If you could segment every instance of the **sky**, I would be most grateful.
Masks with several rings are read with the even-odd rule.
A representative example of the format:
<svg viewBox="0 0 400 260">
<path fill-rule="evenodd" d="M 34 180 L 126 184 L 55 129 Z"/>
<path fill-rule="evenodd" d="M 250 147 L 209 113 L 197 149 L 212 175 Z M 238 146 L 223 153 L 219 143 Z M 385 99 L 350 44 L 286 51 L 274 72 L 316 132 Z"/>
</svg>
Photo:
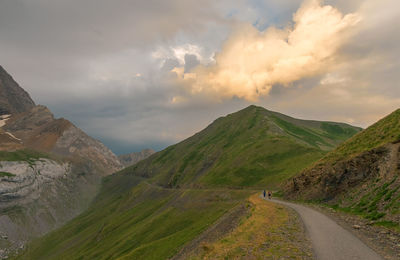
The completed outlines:
<svg viewBox="0 0 400 260">
<path fill-rule="evenodd" d="M 0 0 L 0 63 L 32 97 L 36 103 L 48 106 L 56 117 L 67 118 L 90 135 L 100 140 L 118 154 L 132 152 L 147 148 L 159 150 L 184 139 L 203 129 L 217 118 L 254 104 L 298 118 L 343 122 L 362 127 L 367 127 L 400 106 L 400 3 L 396 0 L 218 0 L 112 0 Z"/>
</svg>

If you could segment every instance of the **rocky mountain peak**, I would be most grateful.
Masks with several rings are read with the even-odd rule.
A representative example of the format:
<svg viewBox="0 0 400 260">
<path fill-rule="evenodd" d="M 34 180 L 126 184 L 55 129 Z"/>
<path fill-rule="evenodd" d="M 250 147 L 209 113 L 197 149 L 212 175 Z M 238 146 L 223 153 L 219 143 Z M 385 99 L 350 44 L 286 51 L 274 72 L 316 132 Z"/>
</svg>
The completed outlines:
<svg viewBox="0 0 400 260">
<path fill-rule="evenodd" d="M 35 106 L 34 102 L 26 91 L 18 85 L 18 83 L 7 73 L 1 65 L 0 68 L 0 115 L 13 114 L 28 111 Z"/>
</svg>

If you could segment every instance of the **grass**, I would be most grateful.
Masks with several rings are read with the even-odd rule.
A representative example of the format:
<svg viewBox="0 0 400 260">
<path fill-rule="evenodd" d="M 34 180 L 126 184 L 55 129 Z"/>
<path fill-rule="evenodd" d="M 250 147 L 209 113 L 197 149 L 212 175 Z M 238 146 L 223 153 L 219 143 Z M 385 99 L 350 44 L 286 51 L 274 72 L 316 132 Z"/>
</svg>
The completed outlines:
<svg viewBox="0 0 400 260">
<path fill-rule="evenodd" d="M 400 108 L 392 113 L 366 129 L 363 131 L 355 135 L 347 141 L 342 144 L 337 148 L 333 151 L 328 154 L 321 162 L 335 162 L 335 161 L 354 156 L 363 152 L 371 150 L 380 146 L 391 142 L 395 142 L 400 140 Z"/>
<path fill-rule="evenodd" d="M 400 232 L 400 224 L 396 222 L 390 221 L 377 221 L 379 222 L 375 222 L 374 225 L 386 227 L 387 228 L 397 230 L 395 231 Z"/>
<path fill-rule="evenodd" d="M 90 209 L 63 227 L 32 243 L 24 254 L 16 259 L 147 259 L 162 259 L 175 254 L 184 244 L 197 236 L 226 212 L 249 196 L 249 191 L 182 190 L 170 189 L 165 189 L 151 185 L 134 176 L 124 177 L 119 176 L 106 179 L 102 191 Z"/>
<path fill-rule="evenodd" d="M 11 152 L 4 151 L 0 151 L 0 161 L 28 161 L 28 162 L 36 160 L 40 158 L 49 158 L 49 155 L 44 153 L 32 150 L 26 149 L 22 149 L 24 150 L 19 150 Z"/>
<path fill-rule="evenodd" d="M 322 157 L 326 154 L 326 149 L 332 149 L 339 143 L 359 130 L 358 128 L 336 123 L 300 120 L 292 118 L 254 106 L 245 109 L 218 119 L 202 131 L 189 138 L 154 155 L 150 158 L 122 171 L 122 173 L 128 173 L 152 178 L 153 182 L 163 186 L 174 187 L 196 186 L 201 187 L 262 188 L 267 187 L 275 190 L 281 182 L 289 178 L 299 171 Z"/>
<path fill-rule="evenodd" d="M 392 180 L 384 183 L 375 182 L 375 186 L 365 191 L 354 191 L 354 193 L 360 193 L 364 195 L 360 196 L 354 196 L 349 194 L 349 196 L 345 198 L 347 204 L 351 203 L 351 206 L 343 206 L 339 203 L 334 205 L 324 204 L 326 206 L 331 207 L 337 210 L 348 213 L 354 214 L 373 221 L 379 221 L 383 223 L 387 223 L 387 220 L 383 220 L 386 215 L 392 215 L 397 213 L 393 211 L 400 205 L 399 199 L 400 197 L 400 193 L 398 193 L 399 187 L 396 181 L 398 176 L 395 176 Z"/>
<path fill-rule="evenodd" d="M 306 180 L 308 177 L 315 176 L 319 177 L 319 174 L 336 174 L 337 182 L 338 183 L 349 174 L 350 178 L 357 174 L 361 176 L 368 176 L 357 169 L 358 165 L 349 160 L 356 156 L 374 149 L 378 150 L 359 158 L 365 158 L 366 163 L 371 162 L 371 167 L 377 167 L 375 170 L 380 174 L 386 172 L 384 168 L 381 169 L 380 160 L 375 164 L 376 158 L 382 158 L 381 154 L 385 154 L 386 148 L 381 147 L 387 144 L 400 142 L 400 108 L 366 129 L 347 140 L 314 164 L 309 166 L 299 177 L 299 183 Z M 369 177 L 361 178 L 347 187 L 345 192 L 337 193 L 334 207 L 339 210 L 358 215 L 367 219 L 374 221 L 388 221 L 395 215 L 400 213 L 400 184 L 397 180 L 398 174 L 391 180 L 386 180 L 383 174 L 382 177 L 377 177 L 374 179 L 369 179 Z M 322 196 L 320 203 L 325 199 L 333 200 L 332 195 L 329 198 L 325 197 L 324 192 L 332 188 L 329 183 L 316 183 L 314 187 L 307 187 L 297 191 L 298 196 L 305 194 L 302 199 L 317 199 L 317 196 Z M 341 136 L 344 132 L 333 126 L 328 126 L 323 124 L 322 128 L 336 136 Z M 336 173 L 329 170 L 340 161 L 349 165 L 340 170 L 335 169 Z M 317 191 L 308 193 L 307 189 L 313 190 L 320 186 L 322 187 Z M 375 158 L 369 158 L 371 153 Z M 323 176 L 318 180 L 324 180 Z"/>
<path fill-rule="evenodd" d="M 298 227 L 294 227 L 289 224 L 289 213 L 283 207 L 261 199 L 258 194 L 250 196 L 249 201 L 250 210 L 248 215 L 243 218 L 239 226 L 230 233 L 216 242 L 210 243 L 203 243 L 200 250 L 196 255 L 192 255 L 189 259 L 239 259 L 243 258 L 258 259 L 278 259 L 282 258 L 299 259 L 309 256 L 310 252 L 306 252 L 296 243 L 298 239 L 297 235 L 299 231 Z"/>
<path fill-rule="evenodd" d="M 15 174 L 7 172 L 4 172 L 0 171 L 0 177 L 14 177 L 15 175 Z"/>
<path fill-rule="evenodd" d="M 173 256 L 184 245 L 198 236 L 224 214 L 247 198 L 254 188 L 276 188 L 281 182 L 326 154 L 327 146 L 330 150 L 346 136 L 346 129 L 359 130 L 348 125 L 325 122 L 336 127 L 323 129 L 320 122 L 294 119 L 259 107 L 251 106 L 245 109 L 216 120 L 204 130 L 181 142 L 153 155 L 147 159 L 104 179 L 102 189 L 89 209 L 63 227 L 31 243 L 27 250 L 16 259 L 163 259 Z M 273 245 L 266 248 L 266 255 L 303 255 L 290 240 L 292 233 L 285 229 L 285 236 L 279 228 L 287 224 L 288 214 L 283 208 L 263 201 L 254 196 L 249 199 L 253 207 L 252 215 L 243 221 L 236 236 L 226 239 L 238 239 L 236 243 L 252 249 L 253 245 L 244 242 L 256 238 L 257 243 L 256 254 L 263 254 L 264 248 L 262 244 L 264 240 Z M 241 247 L 231 247 L 228 257 L 243 254 Z M 228 243 L 222 242 L 216 248 L 222 247 Z M 338 128 L 345 129 L 341 133 Z"/>
</svg>

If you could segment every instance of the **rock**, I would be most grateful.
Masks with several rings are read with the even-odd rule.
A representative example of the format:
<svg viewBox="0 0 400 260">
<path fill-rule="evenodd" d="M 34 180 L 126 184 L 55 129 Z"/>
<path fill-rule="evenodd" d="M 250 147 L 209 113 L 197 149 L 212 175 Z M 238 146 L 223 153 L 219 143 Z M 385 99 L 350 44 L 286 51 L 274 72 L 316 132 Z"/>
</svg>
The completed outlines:
<svg viewBox="0 0 400 260">
<path fill-rule="evenodd" d="M 27 111 L 36 105 L 34 102 L 26 91 L 19 86 L 17 82 L 0 66 L 0 115 L 7 114 L 17 113 Z"/>
<path fill-rule="evenodd" d="M 353 228 L 356 229 L 360 229 L 362 227 L 359 225 L 353 225 Z"/>
</svg>

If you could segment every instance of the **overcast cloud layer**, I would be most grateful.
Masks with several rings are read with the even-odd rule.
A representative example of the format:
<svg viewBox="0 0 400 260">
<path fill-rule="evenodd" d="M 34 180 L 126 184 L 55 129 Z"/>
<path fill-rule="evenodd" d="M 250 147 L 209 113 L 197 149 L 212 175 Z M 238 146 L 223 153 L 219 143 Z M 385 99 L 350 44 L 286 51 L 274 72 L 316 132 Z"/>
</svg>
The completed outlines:
<svg viewBox="0 0 400 260">
<path fill-rule="evenodd" d="M 148 147 L 158 150 L 183 139 L 202 129 L 216 118 L 253 104 L 301 118 L 347 122 L 364 128 L 400 106 L 399 70 L 400 50 L 399 42 L 400 8 L 397 0 L 344 1 L 248 0 L 229 1 L 161 0 L 142 1 L 134 0 L 84 0 L 6 0 L 0 2 L 0 63 L 31 95 L 36 102 L 47 106 L 59 117 L 66 117 L 89 134 L 104 142 L 117 153 L 136 151 Z"/>
</svg>

